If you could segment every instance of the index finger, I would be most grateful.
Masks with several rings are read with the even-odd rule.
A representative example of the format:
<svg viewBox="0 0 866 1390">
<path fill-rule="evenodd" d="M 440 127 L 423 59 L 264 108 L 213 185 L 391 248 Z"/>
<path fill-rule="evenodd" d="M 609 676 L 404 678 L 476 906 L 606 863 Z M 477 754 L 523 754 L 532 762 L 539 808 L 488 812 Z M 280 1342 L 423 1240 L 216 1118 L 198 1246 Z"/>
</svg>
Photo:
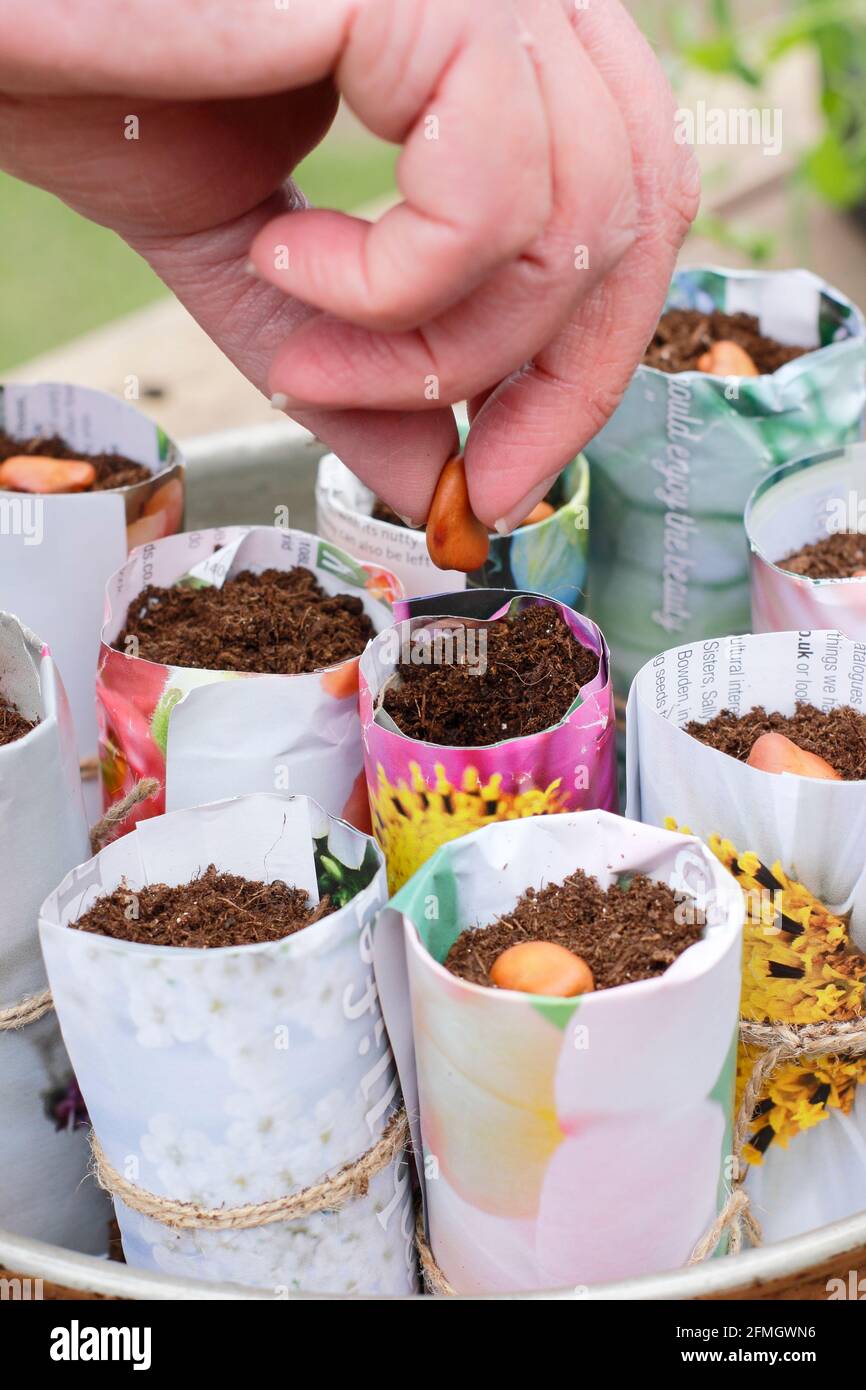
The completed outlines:
<svg viewBox="0 0 866 1390">
<path fill-rule="evenodd" d="M 416 327 L 460 301 L 496 268 L 522 251 L 545 225 L 553 203 L 547 114 L 535 71 L 510 4 L 479 0 L 468 10 L 460 0 L 377 1 L 360 12 L 336 71 L 336 82 L 365 125 L 384 138 L 405 142 L 396 173 L 404 201 L 375 223 L 329 211 L 307 210 L 280 219 L 262 229 L 250 252 L 257 271 L 272 284 L 312 305 L 358 325 L 390 331 Z"/>
</svg>

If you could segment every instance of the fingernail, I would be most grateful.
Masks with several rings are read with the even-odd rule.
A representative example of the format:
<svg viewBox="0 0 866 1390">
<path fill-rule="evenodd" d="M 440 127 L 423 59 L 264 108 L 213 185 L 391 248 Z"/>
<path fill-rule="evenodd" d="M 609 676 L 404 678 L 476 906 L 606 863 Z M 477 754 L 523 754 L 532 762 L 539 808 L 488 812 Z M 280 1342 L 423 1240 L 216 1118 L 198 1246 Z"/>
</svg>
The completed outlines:
<svg viewBox="0 0 866 1390">
<path fill-rule="evenodd" d="M 280 411 L 284 411 L 288 405 L 289 401 L 289 397 L 285 394 L 280 392 L 276 392 L 271 396 L 270 401 L 271 407 L 275 410 Z"/>
<path fill-rule="evenodd" d="M 522 501 L 509 511 L 505 517 L 497 519 L 494 523 L 494 529 L 500 536 L 509 534 L 518 527 L 538 503 L 543 500 L 547 493 L 559 476 L 559 471 L 540 482 L 536 487 L 527 494 Z"/>
</svg>

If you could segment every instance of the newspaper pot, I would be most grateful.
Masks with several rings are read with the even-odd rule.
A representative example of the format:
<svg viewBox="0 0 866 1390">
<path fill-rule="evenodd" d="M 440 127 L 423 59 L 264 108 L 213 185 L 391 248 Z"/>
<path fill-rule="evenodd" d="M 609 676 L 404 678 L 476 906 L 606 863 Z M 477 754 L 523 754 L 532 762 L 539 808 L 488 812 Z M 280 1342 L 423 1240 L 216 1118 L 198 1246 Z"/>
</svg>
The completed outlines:
<svg viewBox="0 0 866 1390">
<path fill-rule="evenodd" d="M 0 606 L 14 612 L 47 641 L 63 674 L 70 701 L 81 758 L 93 758 L 97 747 L 97 725 L 93 691 L 106 582 L 133 547 L 172 534 L 182 528 L 184 507 L 184 468 L 181 454 L 162 430 L 133 406 L 101 391 L 63 383 L 0 386 L 0 427 L 17 439 L 57 435 L 85 453 L 118 452 L 147 467 L 152 477 L 132 486 L 90 493 L 38 496 L 0 491 L 3 544 L 0 548 Z"/>
<path fill-rule="evenodd" d="M 627 709 L 628 816 L 655 825 L 674 825 L 700 835 L 741 882 L 747 905 L 742 1011 L 747 1020 L 803 1024 L 837 1022 L 860 1016 L 866 978 L 866 880 L 863 847 L 866 837 L 866 782 L 826 781 L 762 772 L 692 738 L 683 729 L 690 720 L 706 721 L 724 707 L 742 713 L 759 704 L 768 710 L 791 714 L 798 700 L 827 709 L 848 704 L 861 713 L 866 707 L 866 647 L 833 632 L 802 631 L 708 640 L 666 651 L 642 668 L 634 681 Z M 767 1240 L 783 1239 L 862 1210 L 866 1191 L 866 1105 L 857 1084 L 866 1077 L 864 1062 L 827 1058 L 785 1066 L 758 1108 L 745 1154 L 750 1169 L 746 1182 Z M 741 1089 L 751 1072 L 753 1058 L 741 1048 L 738 1079 Z"/>
<path fill-rule="evenodd" d="M 382 857 L 372 840 L 331 817 L 309 798 L 256 794 L 147 820 L 66 877 L 40 910 L 40 937 L 60 1022 L 98 1138 L 112 1168 L 149 1192 L 214 1208 L 266 1201 L 308 1187 L 365 1153 L 377 1141 L 401 1099 L 373 982 L 371 921 L 387 895 Z M 401 1156 L 371 1179 L 368 1193 L 336 1211 L 240 1231 L 174 1230 L 115 1199 L 127 1263 L 152 1270 L 289 1291 L 411 1293 L 415 1286 L 411 1199 L 406 1165 Z M 342 904 L 333 914 L 280 941 L 211 949 L 167 947 L 115 940 L 70 928 L 98 897 L 125 883 L 133 893 L 149 882 L 186 883 L 212 862 L 222 871 L 306 888 L 313 902 L 328 891 Z"/>
<path fill-rule="evenodd" d="M 588 534 L 589 469 L 581 454 L 563 470 L 548 498 L 557 508 L 552 516 L 531 526 L 521 526 L 508 536 L 491 535 L 489 558 L 482 568 L 466 575 L 456 571 L 442 571 L 434 565 L 428 553 L 425 533 L 375 518 L 372 514 L 376 496 L 332 453 L 320 461 L 316 490 L 317 527 L 321 535 L 366 561 L 385 566 L 396 574 L 410 597 L 472 588 L 494 586 L 537 591 L 580 610 L 583 605 L 587 563 Z"/>
<path fill-rule="evenodd" d="M 666 307 L 749 312 L 758 317 L 763 332 L 783 342 L 810 346 L 813 350 L 769 375 L 752 378 L 725 378 L 694 371 L 671 375 L 640 365 L 618 410 L 587 449 L 592 474 L 593 524 L 590 540 L 590 610 L 612 644 L 616 693 L 625 695 L 636 670 L 670 641 L 686 642 L 750 629 L 747 549 L 742 532 L 743 509 L 753 488 L 771 469 L 805 452 L 848 443 L 861 435 L 865 400 L 866 328 L 859 310 L 835 290 L 805 271 L 753 272 L 687 268 L 675 276 Z"/>
<path fill-rule="evenodd" d="M 588 619 L 544 596 L 494 591 L 496 606 L 491 612 L 489 590 L 478 590 L 397 605 L 396 612 L 403 620 L 371 641 L 360 661 L 360 697 L 365 763 L 374 832 L 385 853 L 391 892 L 396 891 L 440 845 L 490 822 L 588 808 L 617 809 L 615 722 L 607 646 L 600 630 Z M 381 708 L 381 696 L 404 653 L 420 640 L 436 640 L 436 632 L 482 629 L 490 622 L 536 604 L 555 607 L 577 639 L 599 657 L 599 669 L 562 720 L 541 733 L 478 747 L 449 747 L 421 741 L 402 734 Z M 424 616 L 431 603 L 440 611 Z M 464 638 L 468 659 L 472 639 Z"/>
<path fill-rule="evenodd" d="M 724 1199 L 732 1105 L 743 904 L 737 885 L 696 839 L 632 824 L 605 812 L 587 811 L 486 827 L 437 850 L 380 914 L 374 935 L 377 982 L 410 1116 L 432 1252 L 449 1282 L 461 1293 L 503 1292 L 603 1282 L 683 1265 Z M 608 886 L 620 875 L 640 871 L 688 892 L 707 915 L 705 934 L 658 977 L 566 1000 L 479 987 L 453 975 L 441 964 L 459 932 L 508 912 L 527 887 L 560 881 L 580 867 Z"/>
<path fill-rule="evenodd" d="M 164 793 L 134 808 L 124 825 L 126 830 L 141 818 L 244 792 L 288 791 L 317 797 L 326 810 L 368 831 L 370 822 L 363 768 L 357 688 L 357 658 L 321 672 L 297 675 L 252 674 L 161 665 L 114 649 L 113 643 L 123 630 L 129 606 L 148 584 L 168 587 L 182 580 L 220 585 L 242 570 L 309 568 L 326 592 L 358 595 L 378 631 L 391 623 L 390 601 L 401 591 L 393 575 L 369 565 L 361 565 L 337 548 L 305 532 L 267 527 L 233 527 L 177 535 L 138 550 L 108 583 L 97 684 L 102 779 L 106 807 L 123 796 L 141 777 L 157 777 Z"/>
<path fill-rule="evenodd" d="M 89 845 L 72 723 L 60 676 L 46 647 L 9 614 L 0 614 L 0 692 L 37 726 L 19 740 L 0 747 L 0 836 L 6 868 L 0 887 L 0 1013 L 44 991 L 47 984 L 36 931 L 39 904 L 53 883 L 88 852 Z M 0 1151 L 3 1177 L 0 1186 L 0 1228 L 90 1253 L 103 1253 L 108 1241 L 108 1206 L 97 1189 L 80 1186 L 87 1170 L 86 1117 L 53 1010 L 17 1028 L 0 1028 Z"/>
<path fill-rule="evenodd" d="M 752 493 L 746 509 L 745 521 L 751 556 L 752 627 L 754 632 L 789 631 L 817 628 L 837 628 L 853 639 L 866 640 L 866 577 L 814 579 L 787 571 L 777 563 L 801 547 L 838 531 L 866 531 L 866 445 L 860 443 L 812 455 L 782 466 L 761 482 Z"/>
</svg>

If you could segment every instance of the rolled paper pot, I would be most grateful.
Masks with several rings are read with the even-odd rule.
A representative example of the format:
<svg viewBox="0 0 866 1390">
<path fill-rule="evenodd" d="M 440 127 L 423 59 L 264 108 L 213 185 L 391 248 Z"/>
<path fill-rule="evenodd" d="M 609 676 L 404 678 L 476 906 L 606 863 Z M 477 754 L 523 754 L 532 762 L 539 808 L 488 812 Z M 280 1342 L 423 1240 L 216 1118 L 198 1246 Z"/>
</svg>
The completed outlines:
<svg viewBox="0 0 866 1390">
<path fill-rule="evenodd" d="M 742 885 L 747 905 L 742 1012 L 748 1021 L 802 1024 L 833 1023 L 861 1016 L 866 978 L 866 874 L 863 848 L 866 843 L 866 782 L 820 780 L 759 770 L 689 736 L 684 726 L 693 719 L 704 723 L 723 708 L 742 714 L 757 705 L 789 715 L 799 700 L 826 709 L 848 705 L 862 714 L 866 708 L 866 647 L 832 631 L 801 631 L 711 639 L 674 648 L 655 657 L 636 676 L 627 707 L 628 816 L 650 824 L 685 828 L 704 839 Z M 783 1239 L 862 1210 L 866 1196 L 866 1106 L 858 1083 L 866 1078 L 864 1061 L 827 1058 L 787 1064 L 758 1108 L 745 1154 L 750 1167 L 747 1182 L 767 1241 Z M 756 1054 L 741 1049 L 738 1081 L 742 1092 Z"/>
<path fill-rule="evenodd" d="M 564 470 L 548 496 L 555 508 L 553 515 L 530 526 L 521 526 L 507 536 L 491 534 L 489 558 L 483 567 L 467 575 L 438 569 L 429 557 L 424 529 L 416 530 L 378 519 L 371 514 L 376 498 L 333 453 L 321 459 L 316 489 L 317 527 L 321 535 L 364 560 L 387 566 L 400 579 L 407 595 L 413 597 L 478 587 L 503 587 L 515 590 L 531 590 L 554 598 L 578 610 L 583 606 L 587 564 L 589 513 L 589 471 L 585 458 L 580 454 Z"/>
<path fill-rule="evenodd" d="M 784 343 L 811 347 L 811 351 L 768 375 L 746 378 L 717 377 L 696 370 L 674 374 L 639 365 L 618 410 L 586 450 L 590 462 L 593 509 L 589 564 L 589 611 L 605 632 L 612 649 L 616 692 L 625 695 L 636 671 L 666 645 L 750 630 L 749 570 L 742 520 L 745 503 L 756 484 L 777 466 L 805 452 L 849 443 L 861 436 L 866 394 L 866 326 L 859 310 L 835 290 L 805 271 L 753 272 L 691 267 L 675 274 L 666 307 L 751 313 L 758 317 L 762 331 Z"/>
<path fill-rule="evenodd" d="M 866 445 L 859 443 L 801 458 L 776 470 L 756 487 L 746 507 L 745 522 L 751 554 L 752 627 L 755 633 L 836 627 L 851 639 L 866 640 L 866 576 L 814 579 L 787 571 L 780 562 L 802 547 L 840 531 L 861 531 L 866 549 Z"/>
<path fill-rule="evenodd" d="M 48 986 L 36 931 L 39 905 L 53 884 L 90 851 L 71 716 L 59 674 L 46 647 L 13 617 L 0 612 L 0 693 L 37 726 L 19 739 L 0 748 L 0 834 L 5 870 L 0 881 L 0 1014 L 42 993 Z M 54 1012 L 50 1008 L 40 1017 L 17 1028 L 0 1028 L 0 1229 L 97 1255 L 107 1249 L 110 1207 L 94 1185 L 82 1185 L 88 1167 L 87 1118 Z"/>
<path fill-rule="evenodd" d="M 191 574 L 192 582 L 220 584 L 243 570 L 309 568 L 327 594 L 346 593 L 360 598 L 377 631 L 391 623 L 391 600 L 403 591 L 392 574 L 357 562 L 339 549 L 305 532 L 267 527 L 234 527 L 178 535 L 136 551 L 108 584 L 96 691 L 100 718 L 100 752 L 105 806 L 121 799 L 141 778 L 155 777 L 164 785 L 161 794 L 135 807 L 123 825 L 127 829 L 142 818 L 221 797 L 255 791 L 284 791 L 315 796 L 330 814 L 342 816 L 361 829 L 370 830 L 369 809 L 364 778 L 358 700 L 357 657 L 320 672 L 295 675 L 253 674 L 162 665 L 115 649 L 113 644 L 124 629 L 128 607 L 149 583 L 168 588 Z"/>
<path fill-rule="evenodd" d="M 84 453 L 119 453 L 148 468 L 151 478 L 113 490 L 65 495 L 33 495 L 0 491 L 3 543 L 0 549 L 0 606 L 14 612 L 49 644 L 63 676 L 70 701 L 81 758 L 92 758 L 98 749 L 94 689 L 106 581 L 135 546 L 173 534 L 182 528 L 184 511 L 184 466 L 181 454 L 164 432 L 131 404 L 97 390 L 69 384 L 51 383 L 0 385 L 0 428 L 21 440 L 56 435 Z"/>
<path fill-rule="evenodd" d="M 39 932 L 58 1014 L 101 1147 L 114 1170 L 147 1192 L 213 1209 L 270 1201 L 316 1184 L 374 1147 L 400 1103 L 398 1082 L 373 982 L 371 921 L 387 896 L 381 855 L 374 843 L 305 798 L 259 794 L 169 814 L 146 822 L 67 876 L 41 907 Z M 114 1200 L 128 1264 L 208 1280 L 256 1285 L 286 1296 L 296 1290 L 406 1294 L 415 1288 L 412 1206 L 406 1164 L 400 1155 L 370 1180 L 368 1192 L 338 1209 L 253 1228 L 179 1231 Z M 123 885 L 133 895 L 149 882 L 186 883 L 213 862 L 219 871 L 305 888 L 315 902 L 328 892 L 339 906 L 332 914 L 282 940 L 211 949 L 141 944 L 76 930 L 73 925 L 97 898 Z"/>
<path fill-rule="evenodd" d="M 491 825 L 439 848 L 380 914 L 375 931 L 376 976 L 410 1115 L 433 1255 L 454 1289 L 465 1294 L 588 1285 L 681 1266 L 713 1220 L 726 1194 L 730 1148 L 743 903 L 735 882 L 696 839 L 629 823 L 602 811 L 588 811 Z M 605 888 L 625 874 L 645 873 L 689 894 L 708 919 L 703 935 L 659 977 L 571 998 L 551 998 L 477 986 L 453 975 L 441 964 L 459 933 L 508 913 L 525 890 L 560 881 L 579 869 L 596 876 Z"/>
<path fill-rule="evenodd" d="M 396 614 L 419 612 L 382 633 L 368 645 L 360 664 L 360 700 L 366 772 L 375 834 L 385 853 L 392 893 L 442 844 L 490 822 L 595 807 L 616 811 L 618 804 L 614 709 L 606 642 L 596 625 L 566 606 L 537 595 L 496 592 L 502 602 L 491 612 L 490 591 L 480 590 L 397 605 Z M 397 668 L 402 653 L 412 653 L 413 644 L 443 627 L 470 630 L 537 604 L 552 607 L 561 615 L 576 638 L 599 657 L 598 674 L 585 686 L 565 717 L 546 731 L 477 747 L 447 747 L 403 735 L 379 708 L 383 688 Z M 435 615 L 419 615 L 432 604 L 441 610 Z M 467 660 L 472 658 L 470 638 L 464 638 Z"/>
</svg>

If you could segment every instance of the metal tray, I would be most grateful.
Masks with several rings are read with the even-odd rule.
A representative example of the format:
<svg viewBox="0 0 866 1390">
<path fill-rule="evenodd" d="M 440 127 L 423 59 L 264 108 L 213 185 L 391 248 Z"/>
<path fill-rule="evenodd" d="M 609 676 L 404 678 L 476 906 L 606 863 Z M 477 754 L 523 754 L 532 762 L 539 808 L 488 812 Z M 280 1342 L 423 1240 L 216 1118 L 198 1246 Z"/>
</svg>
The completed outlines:
<svg viewBox="0 0 866 1390">
<path fill-rule="evenodd" d="M 289 524 L 305 530 L 315 530 L 314 479 L 322 447 L 298 426 L 282 418 L 264 426 L 224 432 L 188 441 L 183 446 L 189 464 L 187 529 L 236 523 L 274 523 L 277 508 L 289 508 Z M 654 1300 L 827 1297 L 827 1280 L 837 1276 L 847 1281 L 849 1272 L 866 1262 L 866 1216 L 864 1212 L 795 1238 L 729 1258 L 716 1258 L 698 1267 L 592 1286 L 578 1293 L 572 1288 L 505 1296 L 551 1299 Z M 6 1270 L 79 1290 L 127 1299 L 274 1300 L 268 1291 L 159 1275 L 0 1231 L 0 1265 Z M 317 1297 L 300 1293 L 292 1298 Z"/>
</svg>

